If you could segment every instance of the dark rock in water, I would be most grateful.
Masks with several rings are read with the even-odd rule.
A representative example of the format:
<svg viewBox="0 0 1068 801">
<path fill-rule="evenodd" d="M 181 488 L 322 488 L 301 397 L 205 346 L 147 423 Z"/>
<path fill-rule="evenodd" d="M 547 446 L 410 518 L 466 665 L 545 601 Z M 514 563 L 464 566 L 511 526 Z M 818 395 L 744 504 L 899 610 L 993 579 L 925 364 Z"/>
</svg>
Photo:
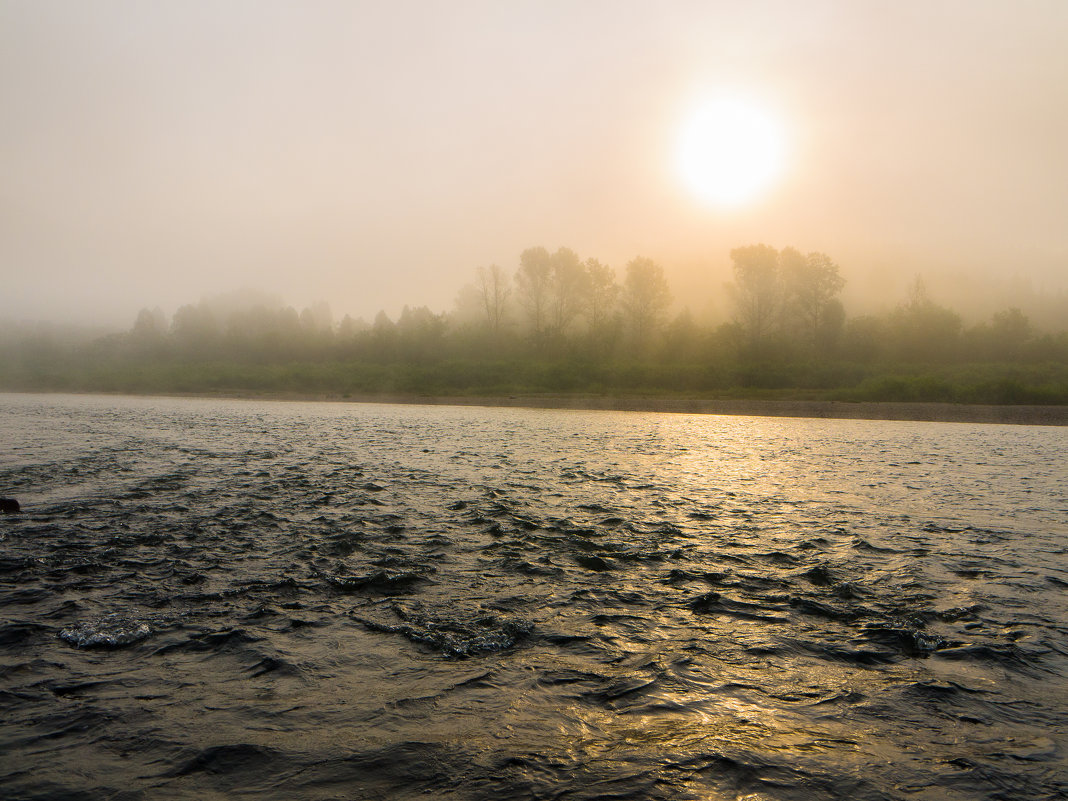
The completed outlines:
<svg viewBox="0 0 1068 801">
<path fill-rule="evenodd" d="M 0 513 L 7 514 L 13 514 L 20 513 L 21 510 L 19 502 L 13 498 L 0 498 Z"/>
<path fill-rule="evenodd" d="M 146 623 L 131 619 L 114 615 L 110 615 L 98 620 L 83 623 L 76 626 L 64 629 L 60 632 L 59 637 L 67 642 L 80 648 L 119 648 L 139 641 L 151 635 L 152 631 Z"/>
</svg>

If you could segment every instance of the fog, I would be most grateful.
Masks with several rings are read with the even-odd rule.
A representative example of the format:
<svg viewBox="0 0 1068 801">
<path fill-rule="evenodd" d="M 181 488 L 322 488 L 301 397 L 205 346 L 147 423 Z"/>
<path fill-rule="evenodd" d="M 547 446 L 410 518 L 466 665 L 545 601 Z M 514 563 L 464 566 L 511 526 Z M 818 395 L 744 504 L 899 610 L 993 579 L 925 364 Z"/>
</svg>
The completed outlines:
<svg viewBox="0 0 1068 801">
<path fill-rule="evenodd" d="M 1068 69 L 1068 5 L 1061 1 L 912 3 L 540 2 L 286 2 L 82 3 L 0 0 L 0 318 L 128 327 L 141 307 L 175 308 L 211 296 L 252 287 L 300 308 L 327 300 L 334 315 L 366 318 L 407 305 L 449 310 L 478 267 L 498 264 L 511 275 L 528 246 L 564 247 L 617 268 L 639 255 L 663 264 L 676 300 L 700 315 L 725 315 L 731 248 L 760 242 L 829 254 L 841 267 L 849 310 L 884 309 L 900 301 L 918 273 L 939 301 L 979 316 L 1010 304 L 1039 307 L 1068 292 L 1068 105 L 1063 101 Z M 680 126 L 697 98 L 722 90 L 745 96 L 780 118 L 788 145 L 784 174 L 758 198 L 727 208 L 705 205 L 680 181 L 674 162 Z"/>
</svg>

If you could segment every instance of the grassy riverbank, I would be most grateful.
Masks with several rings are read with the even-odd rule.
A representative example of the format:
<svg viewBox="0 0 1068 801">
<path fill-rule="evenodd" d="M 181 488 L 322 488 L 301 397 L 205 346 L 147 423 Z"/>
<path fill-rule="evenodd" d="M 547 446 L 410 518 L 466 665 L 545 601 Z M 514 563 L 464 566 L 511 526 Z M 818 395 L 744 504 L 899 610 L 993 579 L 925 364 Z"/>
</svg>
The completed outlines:
<svg viewBox="0 0 1068 801">
<path fill-rule="evenodd" d="M 102 350 L 0 360 L 0 391 L 58 392 L 437 403 L 770 415 L 1064 424 L 1068 405 L 1068 365 L 1061 360 L 1021 362 L 998 361 L 921 364 L 835 360 L 811 361 L 757 361 L 734 358 L 703 361 L 571 358 L 427 358 L 420 360 L 376 359 L 183 359 L 168 355 L 157 357 Z"/>
<path fill-rule="evenodd" d="M 726 363 L 590 362 L 564 359 L 495 361 L 447 360 L 422 363 L 355 361 L 303 361 L 260 363 L 236 361 L 135 361 L 86 360 L 44 364 L 23 363 L 0 365 L 0 389 L 14 391 L 113 392 L 136 394 L 271 394 L 344 397 L 393 396 L 477 397 L 542 396 L 623 397 L 653 400 L 699 399 L 709 401 L 812 401 L 1005 405 L 1068 405 L 1068 365 L 1057 363 L 989 363 L 942 365 L 875 365 L 851 362 L 795 363 Z"/>
</svg>

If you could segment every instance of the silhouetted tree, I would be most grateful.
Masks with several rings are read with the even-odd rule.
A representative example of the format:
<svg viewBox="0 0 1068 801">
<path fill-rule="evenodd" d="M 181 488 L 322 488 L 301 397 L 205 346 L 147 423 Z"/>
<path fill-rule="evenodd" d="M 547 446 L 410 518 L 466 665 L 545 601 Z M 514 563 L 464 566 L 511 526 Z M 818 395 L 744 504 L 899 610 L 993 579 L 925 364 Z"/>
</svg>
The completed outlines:
<svg viewBox="0 0 1068 801">
<path fill-rule="evenodd" d="M 337 334 L 337 338 L 343 342 L 352 340 L 359 332 L 366 331 L 369 327 L 365 320 L 353 318 L 347 313 L 338 324 Z"/>
<path fill-rule="evenodd" d="M 538 246 L 524 250 L 520 257 L 520 265 L 514 278 L 520 300 L 527 312 L 530 330 L 534 340 L 539 343 L 543 341 L 548 324 L 552 271 L 552 257 L 546 248 Z"/>
<path fill-rule="evenodd" d="M 944 360 L 955 352 L 959 343 L 962 326 L 961 318 L 957 313 L 932 301 L 928 295 L 925 283 L 918 275 L 910 287 L 907 301 L 890 315 L 890 327 L 896 357 L 919 362 Z"/>
<path fill-rule="evenodd" d="M 397 326 L 382 309 L 376 314 L 369 333 L 369 339 L 375 356 L 379 359 L 385 361 L 395 358 L 397 342 Z"/>
<path fill-rule="evenodd" d="M 844 327 L 842 342 L 840 353 L 846 358 L 860 362 L 873 362 L 885 356 L 887 345 L 887 322 L 885 316 L 864 315 L 850 318 Z"/>
<path fill-rule="evenodd" d="M 180 307 L 173 316 L 171 326 L 172 337 L 187 356 L 194 356 L 205 358 L 211 357 L 220 337 L 220 323 L 205 303 L 201 303 L 195 306 L 190 304 Z"/>
<path fill-rule="evenodd" d="M 665 314 L 671 302 L 671 293 L 662 268 L 650 259 L 639 256 L 627 264 L 623 292 L 623 303 L 627 320 L 636 340 L 639 345 L 647 343 L 655 331 L 662 325 Z"/>
<path fill-rule="evenodd" d="M 588 279 L 588 292 L 586 296 L 587 305 L 586 310 L 589 325 L 592 331 L 596 331 L 603 328 L 608 321 L 614 316 L 620 292 L 620 288 L 616 282 L 615 272 L 610 266 L 602 264 L 596 258 L 591 258 L 586 261 L 585 266 Z"/>
<path fill-rule="evenodd" d="M 576 317 L 584 311 L 589 285 L 589 278 L 582 262 L 574 251 L 561 247 L 551 257 L 549 317 L 549 332 L 556 337 L 563 336 Z"/>
<path fill-rule="evenodd" d="M 1018 350 L 1034 335 L 1028 317 L 1018 308 L 1013 307 L 993 314 L 991 325 L 991 329 L 995 337 L 1010 350 Z"/>
<path fill-rule="evenodd" d="M 619 327 L 618 305 L 621 290 L 616 281 L 615 270 L 593 258 L 586 260 L 585 267 L 588 282 L 585 313 L 588 325 L 590 343 L 594 350 L 600 352 L 606 350 Z"/>
<path fill-rule="evenodd" d="M 844 322 L 844 310 L 838 296 L 845 284 L 838 267 L 825 253 L 813 252 L 804 256 L 792 248 L 785 248 L 779 255 L 780 269 L 785 286 L 785 300 L 791 316 L 796 320 L 806 343 L 812 347 L 821 350 L 828 350 L 837 339 Z"/>
<path fill-rule="evenodd" d="M 302 310 L 300 314 L 301 327 L 310 334 L 319 336 L 332 335 L 334 330 L 333 316 L 329 304 L 324 301 L 319 301 Z"/>
<path fill-rule="evenodd" d="M 761 244 L 732 249 L 730 253 L 735 277 L 735 281 L 731 288 L 737 319 L 749 347 L 757 348 L 764 344 L 777 324 L 782 296 L 779 266 L 779 254 L 775 248 Z"/>
<path fill-rule="evenodd" d="M 506 304 L 511 291 L 508 285 L 508 278 L 498 265 L 494 264 L 489 267 L 479 267 L 476 272 L 478 298 L 485 313 L 487 329 L 494 335 L 499 335 L 506 315 Z"/>
<path fill-rule="evenodd" d="M 129 339 L 134 351 L 142 356 L 161 357 L 166 353 L 167 344 L 168 322 L 161 308 L 157 307 L 151 310 L 145 308 L 140 310 L 129 335 Z"/>
<path fill-rule="evenodd" d="M 399 352 L 402 357 L 408 360 L 424 361 L 439 354 L 442 349 L 442 342 L 446 328 L 444 315 L 434 313 L 427 306 L 413 307 L 405 306 L 395 326 Z"/>
<path fill-rule="evenodd" d="M 968 332 L 968 339 L 974 356 L 983 359 L 997 359 L 1002 360 L 1017 359 L 1023 356 L 1027 345 L 1033 341 L 1034 335 L 1029 318 L 1019 309 L 1015 307 L 994 313 L 989 323 L 981 323 Z"/>
<path fill-rule="evenodd" d="M 140 310 L 131 331 L 132 335 L 137 339 L 149 341 L 157 341 L 167 333 L 167 323 L 166 316 L 158 306 L 151 310 L 144 308 Z"/>
<path fill-rule="evenodd" d="M 663 349 L 664 358 L 668 361 L 685 361 L 697 359 L 701 339 L 698 327 L 694 320 L 689 308 L 684 308 L 678 315 L 665 326 Z"/>
</svg>

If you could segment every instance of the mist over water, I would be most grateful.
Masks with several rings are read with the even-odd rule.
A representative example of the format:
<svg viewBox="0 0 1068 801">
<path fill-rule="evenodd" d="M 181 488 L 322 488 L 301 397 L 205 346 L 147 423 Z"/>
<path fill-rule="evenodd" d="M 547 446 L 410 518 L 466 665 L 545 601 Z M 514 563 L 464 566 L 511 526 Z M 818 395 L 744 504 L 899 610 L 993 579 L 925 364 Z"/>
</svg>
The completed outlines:
<svg viewBox="0 0 1068 801">
<path fill-rule="evenodd" d="M 1068 795 L 1068 584 L 1066 434 L 1061 428 L 405 406 L 6 395 L 0 397 L 0 494 L 18 497 L 24 513 L 0 518 L 0 784 L 4 798 L 349 798 L 1054 799 Z"/>
</svg>

